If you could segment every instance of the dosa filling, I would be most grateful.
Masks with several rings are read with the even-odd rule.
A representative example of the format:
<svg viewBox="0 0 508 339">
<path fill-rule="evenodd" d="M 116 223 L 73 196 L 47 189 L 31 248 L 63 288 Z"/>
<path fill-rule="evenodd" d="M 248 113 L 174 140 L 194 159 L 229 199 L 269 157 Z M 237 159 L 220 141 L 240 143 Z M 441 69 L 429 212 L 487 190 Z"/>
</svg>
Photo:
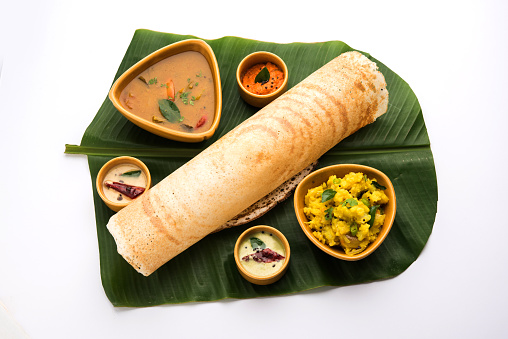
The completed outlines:
<svg viewBox="0 0 508 339">
<path fill-rule="evenodd" d="M 309 190 L 305 198 L 304 212 L 309 220 L 308 224 L 314 235 L 320 242 L 329 246 L 341 246 L 347 255 L 354 255 L 362 252 L 372 242 L 376 239 L 386 217 L 382 207 L 390 200 L 384 192 L 386 188 L 378 183 L 375 179 L 371 179 L 362 173 L 352 172 L 339 179 L 334 175 L 330 176 L 327 182 Z"/>
</svg>

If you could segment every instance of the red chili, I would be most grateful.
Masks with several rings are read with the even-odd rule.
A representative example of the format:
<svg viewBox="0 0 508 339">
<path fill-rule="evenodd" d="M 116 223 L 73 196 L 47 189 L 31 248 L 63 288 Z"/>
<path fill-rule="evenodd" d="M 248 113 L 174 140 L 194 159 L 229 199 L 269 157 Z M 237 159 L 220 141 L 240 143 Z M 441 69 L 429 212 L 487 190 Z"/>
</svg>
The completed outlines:
<svg viewBox="0 0 508 339">
<path fill-rule="evenodd" d="M 122 194 L 123 194 L 132 199 L 134 199 L 140 195 L 145 191 L 145 188 L 126 184 L 124 183 L 115 182 L 111 183 L 105 182 L 106 186 L 115 190 Z"/>
<path fill-rule="evenodd" d="M 207 119 L 206 115 L 203 115 L 198 122 L 195 127 L 196 128 L 198 128 L 204 125 L 207 120 Z"/>
<path fill-rule="evenodd" d="M 251 258 L 255 261 L 258 262 L 268 263 L 281 260 L 286 258 L 284 256 L 268 248 L 266 248 L 260 251 L 257 251 L 254 253 L 243 257 L 242 260 L 247 261 Z"/>
</svg>

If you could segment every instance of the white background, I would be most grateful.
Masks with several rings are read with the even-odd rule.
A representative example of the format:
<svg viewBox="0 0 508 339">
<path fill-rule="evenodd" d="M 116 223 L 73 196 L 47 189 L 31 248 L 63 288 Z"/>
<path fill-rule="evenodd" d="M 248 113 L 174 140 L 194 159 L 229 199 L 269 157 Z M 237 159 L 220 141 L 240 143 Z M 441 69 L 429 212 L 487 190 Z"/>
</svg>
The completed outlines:
<svg viewBox="0 0 508 339">
<path fill-rule="evenodd" d="M 0 337 L 8 337 L 18 325 L 30 338 L 156 338 L 264 336 L 300 337 L 453 338 L 508 338 L 508 269 L 507 162 L 508 88 L 508 3 L 504 1 L 361 1 L 272 1 L 267 4 L 247 1 L 79 1 L 22 1 L 0 0 L 0 264 L 0 301 L 8 311 L 0 312 Z M 371 53 L 407 81 L 420 100 L 436 164 L 439 193 L 438 211 L 432 235 L 420 257 L 402 274 L 389 280 L 341 288 L 323 288 L 289 296 L 139 308 L 114 308 L 106 297 L 101 284 L 91 183 L 86 156 L 64 155 L 64 144 L 77 144 L 102 103 L 134 33 L 139 28 L 213 39 L 229 35 L 280 43 L 340 40 L 357 49 Z"/>
</svg>

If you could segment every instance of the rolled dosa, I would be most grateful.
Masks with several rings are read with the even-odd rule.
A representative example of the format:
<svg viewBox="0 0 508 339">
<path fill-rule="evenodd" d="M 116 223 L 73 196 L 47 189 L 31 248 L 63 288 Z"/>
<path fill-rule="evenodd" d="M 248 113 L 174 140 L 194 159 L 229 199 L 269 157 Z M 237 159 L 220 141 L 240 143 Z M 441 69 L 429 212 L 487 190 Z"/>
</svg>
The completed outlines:
<svg viewBox="0 0 508 339">
<path fill-rule="evenodd" d="M 174 257 L 220 227 L 320 157 L 340 141 L 387 112 L 388 94 L 384 77 L 377 69 L 377 65 L 359 52 L 348 52 L 340 55 L 316 71 L 270 104 L 266 106 L 153 187 L 143 196 L 112 216 L 107 225 L 116 242 L 118 252 L 139 272 L 147 276 Z"/>
</svg>

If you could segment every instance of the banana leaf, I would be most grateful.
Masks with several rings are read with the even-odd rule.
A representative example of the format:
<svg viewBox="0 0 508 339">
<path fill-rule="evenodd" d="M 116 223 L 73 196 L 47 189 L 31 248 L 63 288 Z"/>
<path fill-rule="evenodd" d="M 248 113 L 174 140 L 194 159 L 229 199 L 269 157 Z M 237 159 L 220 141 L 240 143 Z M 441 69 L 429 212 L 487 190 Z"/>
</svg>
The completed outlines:
<svg viewBox="0 0 508 339">
<path fill-rule="evenodd" d="M 387 82 L 390 97 L 388 112 L 375 122 L 342 141 L 319 160 L 319 167 L 340 163 L 357 163 L 374 167 L 386 173 L 392 180 L 397 196 L 398 207 L 395 222 L 389 235 L 380 248 L 367 258 L 354 262 L 340 261 L 318 250 L 305 236 L 299 226 L 293 208 L 293 198 L 288 199 L 260 218 L 248 224 L 221 231 L 210 235 L 176 257 L 148 277 L 140 275 L 117 253 L 115 242 L 105 227 L 113 212 L 106 207 L 95 190 L 95 180 L 100 167 L 111 158 L 122 155 L 139 157 L 150 169 L 154 183 L 158 182 L 258 110 L 242 101 L 237 91 L 235 75 L 237 65 L 248 53 L 261 50 L 273 52 L 284 59 L 288 66 L 290 88 L 339 54 L 353 49 L 341 41 L 279 44 L 232 37 L 224 37 L 216 40 L 205 40 L 215 52 L 219 65 L 223 91 L 223 112 L 220 126 L 212 139 L 196 144 L 179 143 L 156 136 L 132 124 L 117 111 L 106 97 L 96 116 L 86 130 L 80 145 L 66 145 L 66 153 L 87 154 L 92 182 L 100 258 L 101 279 L 106 294 L 113 305 L 135 307 L 196 301 L 210 301 L 228 298 L 248 298 L 289 294 L 325 286 L 345 286 L 395 277 L 407 269 L 420 255 L 432 231 L 436 213 L 438 196 L 436 175 L 430 143 L 419 102 L 408 84 L 382 63 L 366 53 L 361 52 L 377 63 Z M 242 278 L 236 269 L 233 252 L 236 239 L 246 228 L 258 224 L 272 225 L 282 231 L 290 242 L 292 253 L 289 269 L 283 278 L 274 284 L 266 286 L 253 285 Z M 153 51 L 180 40 L 197 37 L 142 30 L 137 30 L 118 69 L 115 79 L 135 63 Z"/>
</svg>

